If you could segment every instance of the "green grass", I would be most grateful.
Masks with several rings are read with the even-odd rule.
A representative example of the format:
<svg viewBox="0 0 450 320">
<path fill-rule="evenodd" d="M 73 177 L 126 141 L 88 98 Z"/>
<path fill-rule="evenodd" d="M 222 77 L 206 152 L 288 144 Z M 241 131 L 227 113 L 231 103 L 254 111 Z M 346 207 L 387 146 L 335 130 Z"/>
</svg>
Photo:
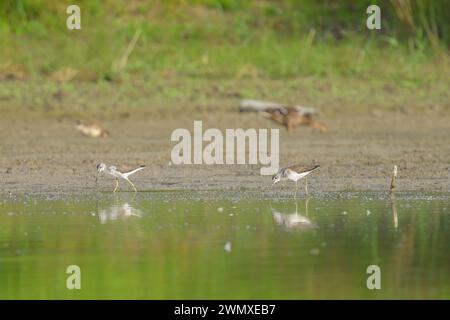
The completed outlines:
<svg viewBox="0 0 450 320">
<path fill-rule="evenodd" d="M 180 103 L 187 104 L 194 110 L 222 109 L 235 106 L 237 98 L 262 98 L 293 103 L 306 103 L 330 110 L 355 112 L 371 110 L 374 106 L 383 109 L 415 108 L 419 110 L 434 108 L 447 110 L 450 62 L 445 46 L 444 32 L 440 48 L 433 47 L 419 31 L 413 38 L 402 36 L 403 29 L 393 16 L 392 8 L 383 3 L 382 10 L 386 12 L 383 32 L 365 30 L 365 0 L 355 4 L 344 2 L 340 7 L 333 9 L 324 2 L 298 1 L 275 2 L 198 0 L 186 5 L 179 1 L 132 2 L 125 7 L 117 1 L 79 1 L 82 12 L 82 31 L 68 31 L 65 26 L 65 4 L 54 0 L 43 1 L 7 0 L 0 8 L 0 34 L 2 41 L 0 48 L 0 79 L 18 79 L 14 82 L 3 81 L 0 90 L 0 106 L 4 112 L 14 113 L 21 107 L 59 115 L 83 113 L 96 106 L 94 113 L 105 108 L 119 112 L 130 108 L 155 114 L 173 111 L 178 112 Z M 142 34 L 130 56 L 125 69 L 119 72 L 112 67 L 122 55 L 136 30 L 141 30 Z M 77 72 L 71 81 L 60 86 L 56 83 L 68 68 Z M 53 97 L 60 87 L 65 97 L 58 100 Z M 448 24 L 440 24 L 442 30 L 446 30 Z M 336 27 L 343 36 L 336 36 Z"/>
<path fill-rule="evenodd" d="M 212 30 L 205 34 L 197 34 L 196 26 L 183 26 L 176 24 L 164 29 L 144 23 L 119 24 L 111 28 L 102 24 L 97 25 L 91 29 L 84 25 L 80 31 L 46 32 L 41 35 L 23 35 L 5 34 L 1 54 L 0 70 L 14 67 L 22 70 L 30 77 L 48 76 L 62 68 L 71 67 L 80 71 L 79 80 L 98 80 L 111 78 L 113 62 L 121 57 L 134 32 L 138 29 L 142 30 L 142 35 L 131 55 L 126 70 L 129 75 L 146 77 L 173 74 L 181 76 L 218 77 L 222 78 L 243 77 L 268 77 L 275 78 L 317 75 L 322 76 L 372 76 L 382 78 L 394 78 L 428 82 L 429 78 L 423 78 L 423 72 L 431 66 L 437 74 L 428 74 L 434 80 L 439 79 L 448 69 L 441 70 L 442 58 L 446 57 L 444 67 L 448 68 L 448 57 L 441 52 L 437 53 L 426 47 L 412 50 L 386 38 L 376 39 L 359 35 L 337 42 L 331 40 L 315 39 L 310 31 L 298 36 L 292 37 L 281 36 L 270 32 L 248 31 L 247 37 L 236 35 L 231 39 L 224 39 L 222 31 Z"/>
</svg>

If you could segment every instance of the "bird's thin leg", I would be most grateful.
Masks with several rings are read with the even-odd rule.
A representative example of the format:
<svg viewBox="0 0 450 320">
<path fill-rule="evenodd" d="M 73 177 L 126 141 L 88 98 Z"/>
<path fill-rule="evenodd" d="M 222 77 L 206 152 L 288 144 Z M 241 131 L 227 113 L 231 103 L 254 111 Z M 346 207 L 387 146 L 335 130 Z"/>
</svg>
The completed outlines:
<svg viewBox="0 0 450 320">
<path fill-rule="evenodd" d="M 297 179 L 295 182 L 296 187 L 295 188 L 295 193 L 294 198 L 296 199 L 298 187 Z"/>
<path fill-rule="evenodd" d="M 137 191 L 137 190 L 133 183 L 128 179 L 125 179 L 126 181 L 130 183 L 133 188 L 136 193 Z"/>
<path fill-rule="evenodd" d="M 307 177 L 305 177 L 305 178 L 305 192 L 307 196 L 308 194 L 307 179 Z"/>
<path fill-rule="evenodd" d="M 116 180 L 116 184 L 115 188 L 113 192 L 114 194 L 117 190 L 119 185 L 119 182 L 117 178 Z"/>
</svg>

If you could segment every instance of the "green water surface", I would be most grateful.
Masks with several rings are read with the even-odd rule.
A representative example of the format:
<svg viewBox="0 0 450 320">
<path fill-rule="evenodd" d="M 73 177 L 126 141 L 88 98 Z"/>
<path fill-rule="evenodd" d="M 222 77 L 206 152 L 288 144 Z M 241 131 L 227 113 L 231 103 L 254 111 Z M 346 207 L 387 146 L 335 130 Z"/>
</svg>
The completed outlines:
<svg viewBox="0 0 450 320">
<path fill-rule="evenodd" d="M 318 199 L 242 199 L 238 197 L 177 197 L 122 194 L 87 200 L 6 200 L 0 203 L 0 299 L 292 299 L 359 298 L 363 299 L 450 298 L 450 214 L 448 198 L 406 196 L 395 199 L 360 194 Z M 67 269 L 71 265 L 80 266 L 81 290 L 66 288 Z M 367 288 L 367 268 L 370 264 L 380 266 L 381 290 Z"/>
</svg>

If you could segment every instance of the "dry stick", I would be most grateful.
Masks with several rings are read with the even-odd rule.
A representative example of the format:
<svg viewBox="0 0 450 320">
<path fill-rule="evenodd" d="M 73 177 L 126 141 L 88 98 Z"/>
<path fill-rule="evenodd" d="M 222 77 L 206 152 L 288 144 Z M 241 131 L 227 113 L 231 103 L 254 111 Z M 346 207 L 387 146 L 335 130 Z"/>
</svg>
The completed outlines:
<svg viewBox="0 0 450 320">
<path fill-rule="evenodd" d="M 390 188 L 390 192 L 391 194 L 395 191 L 396 185 L 397 171 L 397 167 L 398 166 L 394 165 L 393 175 L 392 175 Z"/>
<path fill-rule="evenodd" d="M 314 41 L 316 34 L 316 30 L 313 28 L 312 27 L 309 31 L 308 36 L 307 34 L 306 42 L 308 47 L 311 47 Z"/>
<path fill-rule="evenodd" d="M 239 112 L 263 112 L 271 108 L 275 109 L 280 108 L 284 108 L 284 105 L 280 103 L 267 101 L 249 99 L 245 99 L 240 101 L 240 107 Z M 317 114 L 316 108 L 297 105 L 295 105 L 295 109 L 301 113 L 306 114 Z"/>
<path fill-rule="evenodd" d="M 116 68 L 115 68 L 118 73 L 122 72 L 125 68 L 129 57 L 133 50 L 141 34 L 141 30 L 139 28 L 134 34 L 132 40 L 131 40 L 116 66 Z"/>
</svg>

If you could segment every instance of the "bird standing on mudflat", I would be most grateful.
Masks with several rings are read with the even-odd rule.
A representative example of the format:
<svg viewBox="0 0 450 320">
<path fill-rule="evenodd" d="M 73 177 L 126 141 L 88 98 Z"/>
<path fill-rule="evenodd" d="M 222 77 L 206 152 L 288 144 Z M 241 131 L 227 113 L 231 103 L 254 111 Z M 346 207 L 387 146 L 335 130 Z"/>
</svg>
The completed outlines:
<svg viewBox="0 0 450 320">
<path fill-rule="evenodd" d="M 109 131 L 103 128 L 103 127 L 96 123 L 90 123 L 86 124 L 84 123 L 78 122 L 76 126 L 76 129 L 82 133 L 83 135 L 88 136 L 94 138 L 105 137 L 109 136 Z"/>
<path fill-rule="evenodd" d="M 129 180 L 129 176 L 145 168 L 145 165 L 142 165 L 137 168 L 136 169 L 127 171 L 118 169 L 117 168 L 116 166 L 108 166 L 103 163 L 101 163 L 97 165 L 97 169 L 96 184 L 98 177 L 99 173 L 104 172 L 114 177 L 115 177 L 116 183 L 116 184 L 114 191 L 113 190 L 114 194 L 117 190 L 119 185 L 119 178 L 124 180 L 128 182 L 133 188 L 136 193 L 138 191 L 137 190 L 133 183 Z"/>
<path fill-rule="evenodd" d="M 307 175 L 316 170 L 321 166 L 318 165 L 310 166 L 294 165 L 288 167 L 282 168 L 272 177 L 272 181 L 274 184 L 282 180 L 291 180 L 295 182 L 296 187 L 295 192 L 296 197 L 298 186 L 297 181 L 305 177 L 305 193 L 308 194 L 307 181 Z"/>
</svg>

